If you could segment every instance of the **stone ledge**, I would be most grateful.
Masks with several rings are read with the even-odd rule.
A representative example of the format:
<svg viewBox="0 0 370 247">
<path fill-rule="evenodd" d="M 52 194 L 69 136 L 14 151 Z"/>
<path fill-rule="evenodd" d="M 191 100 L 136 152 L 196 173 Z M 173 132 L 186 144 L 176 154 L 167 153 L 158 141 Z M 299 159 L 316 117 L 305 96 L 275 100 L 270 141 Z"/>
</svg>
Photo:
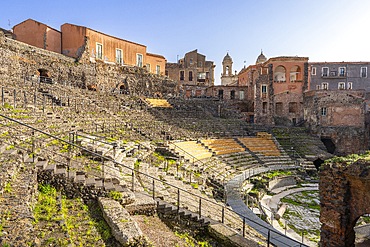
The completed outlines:
<svg viewBox="0 0 370 247">
<path fill-rule="evenodd" d="M 122 207 L 120 203 L 112 199 L 101 197 L 99 197 L 98 200 L 99 205 L 103 213 L 104 218 L 110 227 L 113 235 L 116 239 L 118 241 L 124 246 L 134 243 L 138 241 L 142 241 L 143 234 L 137 223 L 131 219 L 130 215 L 127 210 Z"/>
</svg>

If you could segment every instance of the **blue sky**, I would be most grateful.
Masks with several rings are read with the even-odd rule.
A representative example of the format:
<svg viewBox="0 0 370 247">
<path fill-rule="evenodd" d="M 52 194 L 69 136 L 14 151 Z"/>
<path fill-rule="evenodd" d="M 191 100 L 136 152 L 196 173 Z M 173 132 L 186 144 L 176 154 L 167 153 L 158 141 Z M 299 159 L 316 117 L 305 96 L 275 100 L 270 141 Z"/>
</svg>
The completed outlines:
<svg viewBox="0 0 370 247">
<path fill-rule="evenodd" d="M 59 30 L 62 23 L 71 23 L 88 27 L 118 37 L 146 45 L 148 52 L 164 55 L 169 62 L 175 62 L 178 54 L 181 58 L 186 52 L 196 49 L 216 64 L 216 84 L 219 84 L 223 58 L 228 51 L 234 61 L 233 69 L 238 71 L 245 65 L 254 64 L 262 48 L 266 57 L 283 56 L 308 56 L 311 62 L 324 61 L 370 61 L 370 13 L 370 1 L 366 0 L 184 0 L 107 0 L 103 1 L 91 0 L 87 1 L 77 0 L 17 0 L 7 1 L 3 0 L 1 6 L 0 27 L 8 29 L 25 20 L 31 18 L 46 24 Z"/>
</svg>

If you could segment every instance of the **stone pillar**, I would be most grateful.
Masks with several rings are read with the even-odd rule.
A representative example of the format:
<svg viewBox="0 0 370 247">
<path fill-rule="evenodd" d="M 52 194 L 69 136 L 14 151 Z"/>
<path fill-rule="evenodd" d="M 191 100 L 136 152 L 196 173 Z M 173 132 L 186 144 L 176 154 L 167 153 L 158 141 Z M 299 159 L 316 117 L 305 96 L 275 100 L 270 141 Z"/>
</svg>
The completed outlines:
<svg viewBox="0 0 370 247">
<path fill-rule="evenodd" d="M 324 165 L 320 173 L 320 181 L 319 185 L 320 191 L 320 200 L 321 204 L 320 221 L 322 223 L 321 230 L 321 235 L 320 246 L 325 247 L 334 246 L 341 247 L 350 246 L 346 244 L 347 227 L 349 223 L 348 204 L 348 182 L 342 171 L 338 170 L 335 166 Z"/>
<path fill-rule="evenodd" d="M 321 229 L 321 234 L 320 247 L 355 247 L 355 233 L 354 229 L 357 219 L 365 214 L 370 212 L 370 163 L 365 160 L 360 160 L 353 162 L 347 160 L 322 165 L 320 173 L 320 181 L 319 185 L 320 191 L 320 199 L 321 205 L 320 220 L 322 224 Z"/>
</svg>

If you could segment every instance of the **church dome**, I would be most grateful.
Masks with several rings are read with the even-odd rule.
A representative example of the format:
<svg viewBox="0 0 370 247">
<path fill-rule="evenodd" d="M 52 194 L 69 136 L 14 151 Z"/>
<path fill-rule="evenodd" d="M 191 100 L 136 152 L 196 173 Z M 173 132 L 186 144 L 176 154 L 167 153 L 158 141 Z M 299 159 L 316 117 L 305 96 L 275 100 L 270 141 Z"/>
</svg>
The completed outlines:
<svg viewBox="0 0 370 247">
<path fill-rule="evenodd" d="M 267 59 L 261 50 L 261 53 L 258 57 L 256 61 L 256 64 L 259 64 L 264 62 L 268 60 Z"/>
<path fill-rule="evenodd" d="M 224 58 L 223 61 L 223 62 L 227 61 L 231 61 L 232 63 L 232 59 L 228 53 L 227 53 Z"/>
</svg>

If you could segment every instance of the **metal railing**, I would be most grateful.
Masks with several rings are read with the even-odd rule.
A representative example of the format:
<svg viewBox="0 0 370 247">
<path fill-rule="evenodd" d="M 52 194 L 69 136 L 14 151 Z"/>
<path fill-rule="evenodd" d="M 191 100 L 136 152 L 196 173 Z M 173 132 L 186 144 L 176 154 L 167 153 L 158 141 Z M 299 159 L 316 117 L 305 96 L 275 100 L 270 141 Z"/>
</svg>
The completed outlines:
<svg viewBox="0 0 370 247">
<path fill-rule="evenodd" d="M 186 207 L 191 211 L 198 213 L 199 217 L 204 216 L 231 226 L 244 237 L 246 233 L 246 222 L 252 222 L 260 227 L 265 228 L 266 227 L 255 221 L 245 218 L 244 216 L 233 211 L 223 204 L 218 203 L 208 198 L 203 197 L 171 184 L 153 176 L 140 171 L 136 169 L 117 162 L 113 159 L 91 151 L 74 143 L 73 140 L 65 140 L 61 138 L 11 118 L 0 113 L 0 117 L 18 125 L 18 126 L 3 124 L 3 128 L 7 126 L 13 128 L 14 131 L 20 131 L 20 126 L 24 127 L 33 134 L 37 133 L 45 135 L 52 139 L 57 140 L 63 145 L 67 145 L 68 149 L 73 148 L 77 150 L 82 150 L 96 157 L 100 158 L 102 162 L 109 161 L 113 163 L 112 169 L 120 169 L 118 167 L 123 167 L 131 171 L 132 181 L 131 188 L 134 193 L 135 191 L 135 176 L 139 175 L 144 177 L 151 182 L 152 187 L 146 187 L 147 192 L 155 199 L 162 186 L 158 186 L 157 184 L 161 184 L 167 186 L 169 190 L 175 191 L 169 196 L 164 198 L 164 200 L 177 205 L 178 209 L 181 207 Z M 282 234 L 277 231 L 268 229 L 268 235 L 266 241 L 269 245 L 273 239 L 278 239 Z M 35 156 L 36 155 L 34 142 L 35 138 L 31 136 L 28 137 L 32 140 L 29 148 L 22 148 Z M 68 161 L 71 157 L 70 153 L 67 155 L 61 155 Z M 52 151 L 43 148 L 44 154 Z M 297 246 L 305 246 L 304 244 L 297 242 Z M 58 152 L 53 151 L 51 155 L 56 155 Z M 23 132 L 23 135 L 30 132 Z M 58 159 L 53 159 L 58 163 Z M 70 162 L 65 163 L 68 166 Z"/>
</svg>

